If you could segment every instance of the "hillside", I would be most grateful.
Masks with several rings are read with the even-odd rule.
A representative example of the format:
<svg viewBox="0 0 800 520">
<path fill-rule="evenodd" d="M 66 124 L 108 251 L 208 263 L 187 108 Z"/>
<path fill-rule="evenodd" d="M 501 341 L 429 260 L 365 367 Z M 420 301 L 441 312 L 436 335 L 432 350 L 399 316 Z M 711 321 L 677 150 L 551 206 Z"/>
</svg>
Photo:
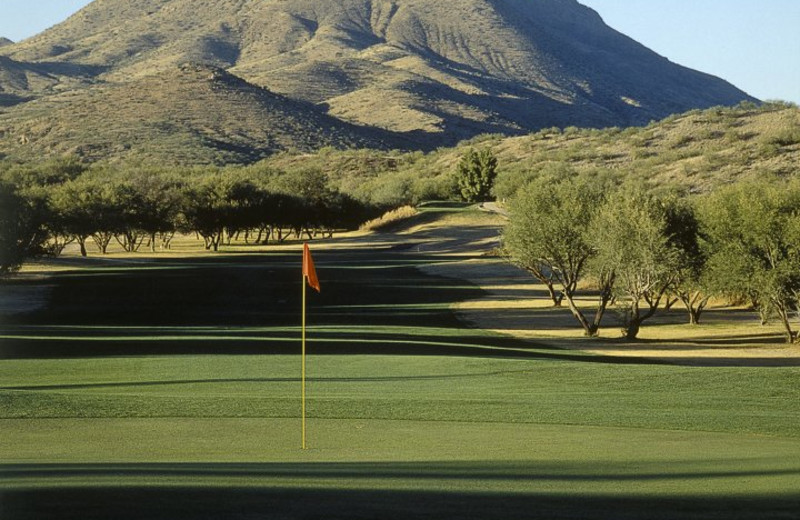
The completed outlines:
<svg viewBox="0 0 800 520">
<path fill-rule="evenodd" d="M 168 157 L 170 163 L 217 164 L 251 162 L 288 148 L 305 153 L 325 145 L 342 148 L 387 148 L 380 132 L 368 132 L 321 113 L 301 102 L 291 100 L 250 84 L 220 69 L 186 65 L 164 73 L 122 83 L 106 83 L 90 88 L 78 89 L 34 100 L 6 114 L 0 114 L 0 147 L 11 151 L 15 157 L 35 159 L 42 149 L 49 155 L 73 154 L 93 161 L 109 157 L 158 161 Z M 383 137 L 392 138 L 387 132 Z"/>
<path fill-rule="evenodd" d="M 41 67 L 36 65 L 18 62 L 4 56 L 0 56 L 0 107 L 13 105 L 24 102 L 32 97 L 34 92 L 43 93 L 47 92 L 66 81 L 66 78 L 61 78 L 47 72 Z"/>
<path fill-rule="evenodd" d="M 169 91 L 170 71 L 188 62 L 216 67 L 289 98 L 314 105 L 318 111 L 354 124 L 405 134 L 410 148 L 435 148 L 488 132 L 519 136 L 548 126 L 580 126 L 597 127 L 638 125 L 691 109 L 733 104 L 752 98 L 720 79 L 676 65 L 605 25 L 597 13 L 573 0 L 460 0 L 455 3 L 443 0 L 223 0 L 139 0 L 97 0 L 64 22 L 26 41 L 2 47 L 0 53 L 20 63 L 58 69 L 64 82 L 79 78 L 82 84 L 115 85 L 160 77 Z M 31 97 L 44 95 L 41 87 L 29 88 Z M 175 110 L 169 98 L 162 98 L 166 111 Z"/>
<path fill-rule="evenodd" d="M 512 195 L 525 180 L 546 171 L 554 172 L 579 171 L 599 172 L 604 171 L 642 178 L 655 185 L 680 185 L 692 192 L 704 192 L 736 180 L 773 175 L 786 178 L 797 175 L 800 162 L 800 107 L 777 104 L 760 107 L 746 106 L 728 109 L 715 108 L 676 115 L 640 128 L 593 130 L 569 128 L 564 131 L 554 128 L 520 137 L 484 136 L 458 146 L 429 153 L 389 154 L 364 150 L 348 152 L 324 151 L 320 154 L 300 156 L 278 155 L 258 164 L 263 167 L 284 170 L 303 168 L 317 168 L 325 172 L 340 189 L 377 202 L 405 202 L 408 196 L 415 202 L 448 195 L 449 177 L 461 156 L 470 147 L 491 149 L 498 159 L 497 195 L 502 199 Z"/>
</svg>

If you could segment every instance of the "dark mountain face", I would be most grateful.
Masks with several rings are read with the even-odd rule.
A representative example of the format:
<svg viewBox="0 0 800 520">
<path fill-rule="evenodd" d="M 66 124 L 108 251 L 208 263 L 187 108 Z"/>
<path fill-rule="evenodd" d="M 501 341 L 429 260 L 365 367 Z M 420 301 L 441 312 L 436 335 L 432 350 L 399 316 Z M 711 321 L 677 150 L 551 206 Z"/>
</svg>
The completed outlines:
<svg viewBox="0 0 800 520">
<path fill-rule="evenodd" d="M 200 8 L 195 0 L 97 0 L 65 22 L 33 38 L 0 50 L 17 63 L 35 63 L 95 89 L 104 84 L 128 84 L 154 75 L 169 83 L 173 71 L 186 62 L 218 67 L 253 84 L 354 125 L 385 130 L 381 142 L 398 137 L 392 145 L 426 147 L 444 145 L 485 132 L 518 134 L 548 126 L 622 126 L 641 124 L 693 108 L 732 104 L 752 98 L 724 81 L 672 63 L 606 26 L 595 12 L 572 0 L 205 0 Z M 39 89 L 31 88 L 31 96 L 42 95 Z"/>
</svg>

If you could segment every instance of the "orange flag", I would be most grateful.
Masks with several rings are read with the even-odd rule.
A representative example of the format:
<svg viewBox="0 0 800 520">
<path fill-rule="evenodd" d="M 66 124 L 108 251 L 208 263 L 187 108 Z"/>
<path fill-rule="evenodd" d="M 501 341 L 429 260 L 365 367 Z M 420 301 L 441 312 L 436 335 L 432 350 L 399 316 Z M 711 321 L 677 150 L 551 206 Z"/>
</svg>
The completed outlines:
<svg viewBox="0 0 800 520">
<path fill-rule="evenodd" d="M 319 292 L 321 292 L 320 284 L 316 272 L 313 260 L 307 243 L 304 243 L 303 260 L 303 275 L 308 282 L 309 286 Z"/>
</svg>

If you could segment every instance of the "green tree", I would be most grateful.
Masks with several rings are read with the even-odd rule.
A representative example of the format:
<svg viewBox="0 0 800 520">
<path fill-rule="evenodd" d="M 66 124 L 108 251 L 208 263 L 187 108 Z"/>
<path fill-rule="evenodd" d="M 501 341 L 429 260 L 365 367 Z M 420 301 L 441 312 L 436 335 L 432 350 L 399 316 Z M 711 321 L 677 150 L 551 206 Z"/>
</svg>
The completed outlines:
<svg viewBox="0 0 800 520">
<path fill-rule="evenodd" d="M 47 239 L 47 232 L 43 217 L 45 213 L 42 199 L 30 199 L 23 196 L 14 186 L 4 183 L 0 183 L 0 276 L 18 269 L 27 258 L 44 253 L 44 245 Z"/>
<path fill-rule="evenodd" d="M 192 184 L 187 186 L 185 190 L 183 210 L 184 220 L 188 230 L 196 232 L 203 238 L 206 250 L 218 251 L 224 235 L 226 227 L 230 220 L 231 208 L 230 210 L 229 191 L 230 183 L 222 176 L 216 173 L 197 179 L 192 179 Z"/>
<path fill-rule="evenodd" d="M 701 231 L 709 254 L 708 267 L 708 283 L 718 292 L 735 300 L 751 302 L 763 314 L 771 313 L 778 316 L 784 328 L 787 342 L 796 342 L 797 334 L 790 321 L 800 305 L 800 188 L 799 184 L 765 183 L 761 182 L 734 185 L 718 191 L 705 199 L 701 205 Z"/>
<path fill-rule="evenodd" d="M 657 197 L 640 187 L 626 187 L 607 200 L 590 225 L 591 241 L 598 254 L 592 259 L 592 271 L 600 274 L 613 273 L 614 283 L 613 292 L 617 300 L 623 321 L 623 331 L 627 339 L 635 339 L 644 321 L 655 315 L 668 290 L 676 279 L 681 257 L 681 239 L 669 232 L 682 226 L 678 219 L 687 215 L 672 208 L 674 201 Z"/>
<path fill-rule="evenodd" d="M 588 262 L 596 255 L 596 247 L 588 233 L 588 229 L 611 189 L 610 182 L 589 176 L 569 176 L 564 178 L 544 177 L 536 180 L 521 190 L 511 203 L 511 218 L 504 234 L 504 244 L 514 262 L 526 269 L 536 278 L 547 286 L 550 296 L 556 306 L 560 305 L 562 296 L 567 302 L 571 312 L 583 328 L 586 335 L 596 336 L 607 306 L 611 298 L 611 288 L 613 284 L 613 273 L 599 274 L 596 279 L 598 287 L 598 304 L 591 322 L 575 302 L 579 283 L 584 279 L 587 272 Z"/>
<path fill-rule="evenodd" d="M 705 280 L 706 276 L 707 252 L 701 247 L 700 238 L 700 226 L 694 205 L 683 199 L 674 199 L 664 207 L 667 212 L 667 234 L 680 253 L 677 260 L 677 267 L 673 281 L 668 290 L 670 294 L 683 304 L 688 314 L 689 324 L 696 325 L 700 323 L 701 316 L 708 304 L 711 296 Z"/>
<path fill-rule="evenodd" d="M 480 151 L 470 149 L 461 157 L 456 170 L 456 182 L 461 197 L 464 201 L 472 203 L 491 200 L 492 190 L 497 173 L 498 161 L 490 149 L 484 149 Z"/>
<path fill-rule="evenodd" d="M 64 183 L 51 189 L 49 195 L 49 202 L 54 219 L 65 234 L 72 236 L 80 247 L 80 252 L 83 257 L 87 257 L 86 241 L 97 232 L 101 224 L 97 219 L 98 215 L 96 209 L 100 202 L 98 192 L 100 188 L 85 178 L 81 177 Z"/>
</svg>

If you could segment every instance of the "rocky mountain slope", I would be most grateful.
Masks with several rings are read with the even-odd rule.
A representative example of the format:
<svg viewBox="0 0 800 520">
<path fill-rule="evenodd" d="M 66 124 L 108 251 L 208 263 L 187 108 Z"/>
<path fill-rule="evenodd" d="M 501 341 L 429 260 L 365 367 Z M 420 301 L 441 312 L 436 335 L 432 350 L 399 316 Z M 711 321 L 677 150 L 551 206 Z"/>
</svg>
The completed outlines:
<svg viewBox="0 0 800 520">
<path fill-rule="evenodd" d="M 11 116 L 0 114 L 0 139 L 6 139 L 6 145 L 17 157 L 34 159 L 42 148 L 48 155 L 74 154 L 90 160 L 98 160 L 110 156 L 179 163 L 244 163 L 258 160 L 278 151 L 293 149 L 309 151 L 325 146 L 340 148 L 389 148 L 381 138 L 393 138 L 389 132 L 369 132 L 317 111 L 313 106 L 266 91 L 222 70 L 205 66 L 185 65 L 172 70 L 122 83 L 106 83 L 90 88 L 76 89 L 31 101 L 18 107 Z"/>
<path fill-rule="evenodd" d="M 20 62 L 56 70 L 59 81 L 79 82 L 91 89 L 131 83 L 154 77 L 162 79 L 165 91 L 170 91 L 173 72 L 186 63 L 217 67 L 272 92 L 315 106 L 316 110 L 358 126 L 381 129 L 404 136 L 391 145 L 427 147 L 449 144 L 485 132 L 520 134 L 550 126 L 624 126 L 641 124 L 693 108 L 732 104 L 752 98 L 722 80 L 674 64 L 605 25 L 595 12 L 571 0 L 202 0 L 96 0 L 65 22 L 26 41 L 0 48 L 0 54 Z M 18 122 L 26 112 L 18 106 L 5 116 Z M 28 87 L 30 97 L 42 96 L 40 86 Z M 171 99 L 161 96 L 167 111 Z"/>
</svg>

